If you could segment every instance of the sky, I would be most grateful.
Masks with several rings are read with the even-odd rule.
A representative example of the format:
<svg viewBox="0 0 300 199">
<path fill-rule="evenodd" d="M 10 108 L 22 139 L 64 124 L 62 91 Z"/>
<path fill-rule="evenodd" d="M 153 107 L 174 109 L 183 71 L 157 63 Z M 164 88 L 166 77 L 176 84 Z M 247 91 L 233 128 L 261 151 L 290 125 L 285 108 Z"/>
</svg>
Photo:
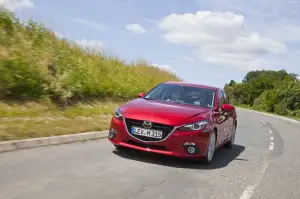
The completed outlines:
<svg viewBox="0 0 300 199">
<path fill-rule="evenodd" d="M 83 1 L 75 0 L 0 0 L 0 4 L 12 11 L 20 18 L 24 20 L 30 18 L 42 23 L 54 31 L 60 37 L 65 37 L 77 41 L 79 44 L 103 50 L 107 54 L 117 56 L 128 61 L 133 61 L 139 59 L 144 59 L 156 66 L 174 72 L 184 81 L 221 87 L 230 80 L 241 81 L 247 72 L 253 70 L 269 69 L 276 70 L 284 69 L 291 72 L 300 74 L 300 0 L 253 0 L 249 1 L 239 0 L 87 0 Z"/>
</svg>

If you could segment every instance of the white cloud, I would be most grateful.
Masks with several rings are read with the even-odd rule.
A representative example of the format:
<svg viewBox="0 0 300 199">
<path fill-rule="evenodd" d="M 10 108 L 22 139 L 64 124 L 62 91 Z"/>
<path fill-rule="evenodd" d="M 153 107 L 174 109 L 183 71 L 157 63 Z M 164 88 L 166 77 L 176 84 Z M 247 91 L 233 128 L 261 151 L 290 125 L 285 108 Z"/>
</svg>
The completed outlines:
<svg viewBox="0 0 300 199">
<path fill-rule="evenodd" d="M 244 17 L 240 15 L 235 15 L 229 12 L 225 13 L 215 13 L 208 11 L 201 11 L 194 13 L 178 14 L 172 14 L 162 19 L 159 23 L 159 27 L 167 32 L 165 35 L 165 39 L 173 43 L 180 43 L 192 45 L 196 45 L 208 43 L 214 43 L 219 42 L 223 40 L 229 40 L 236 37 L 243 29 Z"/>
<path fill-rule="evenodd" d="M 20 10 L 28 8 L 34 8 L 34 4 L 33 1 L 29 0 L 0 0 L 0 6 L 4 6 L 7 9 L 13 11 Z"/>
<path fill-rule="evenodd" d="M 284 53 L 288 50 L 284 43 L 275 40 L 268 37 L 263 36 L 257 32 L 247 32 L 245 28 L 245 21 L 244 16 L 235 14 L 231 12 L 221 12 L 199 11 L 195 13 L 177 14 L 171 14 L 163 18 L 157 25 L 165 32 L 164 37 L 166 41 L 176 44 L 182 44 L 194 47 L 195 49 L 194 54 L 201 59 L 207 62 L 222 65 L 230 66 L 244 70 L 270 67 L 270 62 L 264 58 L 271 54 L 279 54 Z"/>
<path fill-rule="evenodd" d="M 86 49 L 102 52 L 103 50 L 103 43 L 101 41 L 95 40 L 91 40 L 83 39 L 81 40 L 77 40 L 76 43 L 82 47 Z"/>
<path fill-rule="evenodd" d="M 265 1 L 257 0 L 246 1 L 236 0 L 211 0 L 207 1 L 199 0 L 195 0 L 200 9 L 204 7 L 220 12 L 229 10 L 235 13 L 243 13 L 244 16 L 247 16 L 247 28 L 256 30 L 271 38 L 281 41 L 286 42 L 292 42 L 296 41 L 299 42 L 300 38 L 299 29 L 300 29 L 299 25 L 300 11 L 299 13 L 300 5 L 300 0 L 263 0 Z"/>
<path fill-rule="evenodd" d="M 129 24 L 127 25 L 126 25 L 125 29 L 126 27 L 126 29 L 134 34 L 145 34 L 146 32 L 146 31 L 141 25 L 137 24 Z"/>
<path fill-rule="evenodd" d="M 171 72 L 171 73 L 175 73 L 175 72 L 171 66 L 170 65 L 156 64 L 152 64 L 152 66 L 159 68 L 164 71 Z"/>
<path fill-rule="evenodd" d="M 73 19 L 73 22 L 83 25 L 84 25 L 90 28 L 95 29 L 100 31 L 107 30 L 107 27 L 106 27 L 95 21 L 92 21 L 84 19 L 76 18 L 77 19 Z"/>
<path fill-rule="evenodd" d="M 217 54 L 219 55 L 212 56 L 208 56 L 204 58 L 204 62 L 205 61 L 209 63 L 225 66 L 230 66 L 243 71 L 257 70 L 264 69 L 271 69 L 271 63 L 268 61 L 264 59 L 260 58 L 256 58 L 246 57 L 246 56 L 243 58 L 238 57 L 230 59 L 231 56 L 229 56 L 225 54 Z"/>
</svg>

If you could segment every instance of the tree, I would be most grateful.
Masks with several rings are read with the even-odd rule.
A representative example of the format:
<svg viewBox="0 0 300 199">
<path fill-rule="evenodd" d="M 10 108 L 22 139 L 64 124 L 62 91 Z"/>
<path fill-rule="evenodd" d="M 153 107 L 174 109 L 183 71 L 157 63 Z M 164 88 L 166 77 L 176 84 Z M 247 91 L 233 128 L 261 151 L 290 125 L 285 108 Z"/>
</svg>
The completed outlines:
<svg viewBox="0 0 300 199">
<path fill-rule="evenodd" d="M 237 83 L 233 80 L 226 84 L 224 88 L 234 104 L 243 104 L 252 106 L 254 109 L 277 113 L 283 115 L 289 115 L 300 116 L 300 81 L 297 74 L 293 73 L 289 73 L 285 70 L 273 71 L 275 70 L 257 70 L 248 72 L 241 83 Z"/>
</svg>

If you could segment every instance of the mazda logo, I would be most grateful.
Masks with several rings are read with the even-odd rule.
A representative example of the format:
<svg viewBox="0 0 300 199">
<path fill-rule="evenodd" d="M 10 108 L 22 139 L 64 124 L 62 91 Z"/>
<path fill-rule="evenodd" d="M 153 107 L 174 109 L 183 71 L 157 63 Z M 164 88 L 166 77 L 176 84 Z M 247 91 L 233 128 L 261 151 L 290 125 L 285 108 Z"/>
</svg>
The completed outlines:
<svg viewBox="0 0 300 199">
<path fill-rule="evenodd" d="M 143 123 L 143 127 L 146 128 L 151 128 L 152 127 L 152 123 L 149 121 L 144 121 Z"/>
</svg>

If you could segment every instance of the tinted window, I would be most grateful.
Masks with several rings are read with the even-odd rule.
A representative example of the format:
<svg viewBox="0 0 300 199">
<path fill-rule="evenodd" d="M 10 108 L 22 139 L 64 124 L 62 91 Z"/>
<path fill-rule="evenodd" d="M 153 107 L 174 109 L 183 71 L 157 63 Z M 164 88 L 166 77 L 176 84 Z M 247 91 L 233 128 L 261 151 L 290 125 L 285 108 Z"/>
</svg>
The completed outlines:
<svg viewBox="0 0 300 199">
<path fill-rule="evenodd" d="M 213 107 L 213 103 L 215 94 L 215 91 L 213 90 L 206 89 L 194 87 L 185 86 L 168 84 L 160 84 L 160 85 L 156 87 L 147 94 L 144 98 L 145 99 L 151 100 L 155 100 L 171 102 L 183 104 L 187 104 L 192 105 L 206 107 Z"/>
<path fill-rule="evenodd" d="M 227 104 L 231 104 L 229 97 L 226 93 L 227 92 L 223 91 L 225 98 L 226 105 Z"/>
<path fill-rule="evenodd" d="M 222 91 L 224 99 L 224 104 L 227 104 L 228 103 L 228 99 L 226 95 L 225 91 Z"/>
<path fill-rule="evenodd" d="M 221 106 L 226 103 L 226 99 L 222 90 L 219 92 L 219 105 Z"/>
</svg>

